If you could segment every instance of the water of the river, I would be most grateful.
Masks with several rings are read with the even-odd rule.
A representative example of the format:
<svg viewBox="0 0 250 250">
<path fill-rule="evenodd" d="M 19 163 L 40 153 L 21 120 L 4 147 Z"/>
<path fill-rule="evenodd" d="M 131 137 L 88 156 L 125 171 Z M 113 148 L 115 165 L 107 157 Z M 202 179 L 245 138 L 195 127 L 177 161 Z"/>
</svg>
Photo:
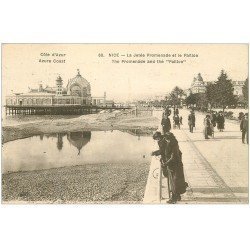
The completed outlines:
<svg viewBox="0 0 250 250">
<path fill-rule="evenodd" d="M 152 149 L 153 141 L 151 136 L 141 136 L 135 131 L 124 132 L 118 131 L 97 131 L 93 132 L 73 132 L 53 134 L 46 134 L 8 142 L 3 145 L 2 158 L 3 156 L 2 172 L 27 171 L 37 170 L 79 165 L 105 163 L 146 162 L 150 162 L 150 154 Z"/>
</svg>

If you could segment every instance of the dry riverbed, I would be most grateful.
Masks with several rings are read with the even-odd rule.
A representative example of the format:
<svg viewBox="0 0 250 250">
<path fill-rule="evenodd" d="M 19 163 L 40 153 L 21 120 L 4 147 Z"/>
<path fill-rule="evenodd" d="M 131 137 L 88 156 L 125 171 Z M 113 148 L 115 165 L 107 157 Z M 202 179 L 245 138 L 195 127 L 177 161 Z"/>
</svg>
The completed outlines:
<svg viewBox="0 0 250 250">
<path fill-rule="evenodd" d="M 3 202 L 12 203 L 92 203 L 140 203 L 143 198 L 150 163 L 128 163 L 126 164 L 96 164 L 92 165 L 76 166 L 54 169 L 34 171 L 7 173 L 2 175 L 2 198 Z"/>
</svg>

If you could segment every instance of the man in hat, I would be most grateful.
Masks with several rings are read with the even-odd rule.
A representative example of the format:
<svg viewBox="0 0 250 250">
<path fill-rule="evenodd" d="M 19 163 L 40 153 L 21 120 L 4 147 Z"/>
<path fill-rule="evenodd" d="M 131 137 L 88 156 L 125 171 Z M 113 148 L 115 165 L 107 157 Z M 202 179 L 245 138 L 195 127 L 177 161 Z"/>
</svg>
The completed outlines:
<svg viewBox="0 0 250 250">
<path fill-rule="evenodd" d="M 246 113 L 243 117 L 240 124 L 240 129 L 242 133 L 242 143 L 245 143 L 245 137 L 247 141 L 247 145 L 249 143 L 248 130 L 248 113 Z"/>
<path fill-rule="evenodd" d="M 171 110 L 168 108 L 166 108 L 165 112 L 163 114 L 162 120 L 161 122 L 163 133 L 164 134 L 170 131 L 171 129 L 171 122 L 169 118 L 169 117 L 171 114 Z"/>
<path fill-rule="evenodd" d="M 193 133 L 193 129 L 195 126 L 195 116 L 194 111 L 190 111 L 190 113 L 188 117 L 188 123 L 190 132 Z"/>
</svg>

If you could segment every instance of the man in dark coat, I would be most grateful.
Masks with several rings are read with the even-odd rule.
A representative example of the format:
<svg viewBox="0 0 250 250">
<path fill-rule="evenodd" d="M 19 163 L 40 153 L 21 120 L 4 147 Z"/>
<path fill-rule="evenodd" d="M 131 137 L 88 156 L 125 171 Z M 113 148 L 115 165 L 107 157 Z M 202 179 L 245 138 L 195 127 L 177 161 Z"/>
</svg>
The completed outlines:
<svg viewBox="0 0 250 250">
<path fill-rule="evenodd" d="M 169 118 L 170 114 L 171 114 L 171 110 L 170 109 L 166 109 L 163 115 L 161 123 L 162 127 L 163 133 L 164 134 L 170 131 L 171 129 L 171 122 Z"/>
<path fill-rule="evenodd" d="M 161 162 L 164 176 L 169 178 L 168 173 L 168 169 L 173 181 L 172 186 L 172 196 L 168 202 L 169 203 L 176 203 L 176 202 L 181 200 L 181 194 L 184 194 L 188 185 L 185 181 L 184 174 L 183 170 L 182 155 L 181 151 L 179 149 L 178 142 L 174 136 L 171 132 L 165 133 L 167 134 L 163 136 L 160 132 L 156 132 L 153 136 L 153 139 L 158 141 L 159 149 L 159 150 L 152 152 L 152 155 L 161 155 Z"/>
<path fill-rule="evenodd" d="M 193 111 L 190 111 L 190 113 L 188 117 L 188 123 L 190 132 L 193 133 L 193 127 L 195 127 L 195 115 Z"/>
<path fill-rule="evenodd" d="M 177 126 L 180 130 L 180 120 L 178 115 L 176 115 L 173 117 L 175 128 Z"/>
<path fill-rule="evenodd" d="M 216 126 L 217 118 L 217 112 L 215 111 L 213 111 L 212 116 L 211 122 L 212 122 L 214 128 Z"/>
<path fill-rule="evenodd" d="M 240 124 L 240 129 L 242 133 L 242 143 L 245 143 L 245 137 L 247 141 L 247 145 L 249 143 L 248 128 L 248 113 L 246 113 L 243 117 Z"/>
</svg>

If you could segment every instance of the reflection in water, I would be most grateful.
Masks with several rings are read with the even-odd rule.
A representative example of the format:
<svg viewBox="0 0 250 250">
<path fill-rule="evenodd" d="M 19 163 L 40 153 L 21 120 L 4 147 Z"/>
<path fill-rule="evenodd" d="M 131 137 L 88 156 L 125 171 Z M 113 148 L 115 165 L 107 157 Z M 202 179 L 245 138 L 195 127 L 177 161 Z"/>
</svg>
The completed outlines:
<svg viewBox="0 0 250 250">
<path fill-rule="evenodd" d="M 90 141 L 91 137 L 91 132 L 89 131 L 80 131 L 78 132 L 59 133 L 55 134 L 45 134 L 46 138 L 53 138 L 53 137 L 57 138 L 57 140 L 56 144 L 59 151 L 61 151 L 63 148 L 63 137 L 67 135 L 67 139 L 71 145 L 72 145 L 78 149 L 78 155 L 80 155 L 80 152 L 83 147 Z M 39 136 L 41 141 L 42 140 L 43 140 L 44 135 L 42 134 Z"/>
<path fill-rule="evenodd" d="M 85 132 L 70 132 L 67 134 L 67 138 L 70 143 L 78 149 L 78 155 L 80 155 L 80 152 L 82 148 L 83 147 L 90 141 L 91 137 L 91 132 L 89 131 Z"/>
<path fill-rule="evenodd" d="M 96 131 L 92 132 L 88 131 L 69 132 L 61 133 L 46 134 L 8 142 L 3 145 L 3 173 L 10 171 L 28 171 L 55 168 L 88 164 L 119 163 L 149 162 L 151 158 L 152 145 L 153 141 L 151 137 L 140 136 L 140 140 L 135 136 L 130 133 L 126 133 L 114 130 L 115 131 Z"/>
<path fill-rule="evenodd" d="M 58 133 L 57 136 L 57 147 L 59 151 L 61 151 L 63 147 L 63 135 L 60 133 Z"/>
</svg>

